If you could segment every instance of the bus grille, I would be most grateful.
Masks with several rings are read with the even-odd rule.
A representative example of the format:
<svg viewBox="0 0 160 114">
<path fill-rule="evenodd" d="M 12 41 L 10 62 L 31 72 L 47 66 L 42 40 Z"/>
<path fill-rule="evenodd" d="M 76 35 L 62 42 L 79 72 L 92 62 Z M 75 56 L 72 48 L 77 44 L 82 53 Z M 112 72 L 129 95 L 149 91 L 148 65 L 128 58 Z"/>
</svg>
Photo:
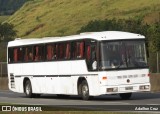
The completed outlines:
<svg viewBox="0 0 160 114">
<path fill-rule="evenodd" d="M 10 74 L 10 80 L 11 88 L 15 88 L 15 84 L 14 75 L 12 74 Z"/>
</svg>

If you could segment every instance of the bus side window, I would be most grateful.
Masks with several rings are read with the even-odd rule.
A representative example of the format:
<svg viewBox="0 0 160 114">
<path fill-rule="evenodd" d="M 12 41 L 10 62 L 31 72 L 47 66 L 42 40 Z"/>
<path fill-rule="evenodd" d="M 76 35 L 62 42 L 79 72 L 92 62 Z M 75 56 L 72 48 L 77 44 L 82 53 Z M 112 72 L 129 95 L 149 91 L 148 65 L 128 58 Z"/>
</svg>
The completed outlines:
<svg viewBox="0 0 160 114">
<path fill-rule="evenodd" d="M 18 48 L 14 48 L 14 62 L 17 62 L 18 60 Z"/>
<path fill-rule="evenodd" d="M 87 47 L 87 58 L 86 56 L 87 60 L 88 61 L 89 61 L 91 57 L 91 48 L 89 44 Z"/>
<path fill-rule="evenodd" d="M 52 52 L 53 48 L 52 50 L 52 45 L 50 44 L 48 44 L 46 49 L 47 49 L 46 53 L 47 52 L 46 58 L 48 59 L 46 60 L 52 60 L 53 53 Z"/>
<path fill-rule="evenodd" d="M 77 42 L 76 49 L 76 58 L 83 58 L 84 56 L 84 42 Z"/>
<path fill-rule="evenodd" d="M 70 48 L 70 43 L 66 43 L 64 47 L 65 51 L 65 59 L 70 59 L 70 54 L 71 48 L 70 50 L 71 46 Z"/>
<path fill-rule="evenodd" d="M 28 60 L 28 48 L 26 48 L 28 47 L 24 48 L 24 52 L 25 50 L 24 55 L 24 61 L 27 62 Z"/>
<path fill-rule="evenodd" d="M 58 54 L 58 59 L 64 59 L 64 45 L 65 44 L 62 43 L 58 44 L 59 53 Z"/>
<path fill-rule="evenodd" d="M 81 42 L 80 45 L 80 57 L 83 58 L 84 56 L 84 42 Z"/>
<path fill-rule="evenodd" d="M 76 58 L 76 44 L 77 43 L 73 42 L 71 44 L 71 58 L 74 59 Z"/>
<path fill-rule="evenodd" d="M 44 51 L 42 50 L 44 50 L 42 45 L 38 45 L 40 46 L 35 46 L 34 49 L 34 61 L 39 61 L 43 60 L 44 57 L 43 56 Z"/>
<path fill-rule="evenodd" d="M 76 42 L 72 42 L 72 46 L 71 44 L 72 48 L 72 59 L 80 59 L 84 58 L 84 42 L 82 41 L 78 41 Z"/>
<path fill-rule="evenodd" d="M 40 47 L 36 46 L 34 48 L 34 54 L 35 52 L 34 57 L 34 61 L 39 61 L 40 59 L 39 52 L 39 48 Z"/>
<path fill-rule="evenodd" d="M 16 47 L 18 48 L 14 48 L 14 62 L 22 62 L 22 59 L 23 51 L 21 47 Z"/>
<path fill-rule="evenodd" d="M 32 46 L 30 47 L 26 47 L 25 50 L 25 57 L 24 58 L 26 62 L 31 61 L 33 61 L 33 50 Z"/>
<path fill-rule="evenodd" d="M 8 63 L 12 63 L 14 60 L 14 50 L 13 52 L 14 49 L 13 48 L 9 48 L 8 51 Z"/>
</svg>

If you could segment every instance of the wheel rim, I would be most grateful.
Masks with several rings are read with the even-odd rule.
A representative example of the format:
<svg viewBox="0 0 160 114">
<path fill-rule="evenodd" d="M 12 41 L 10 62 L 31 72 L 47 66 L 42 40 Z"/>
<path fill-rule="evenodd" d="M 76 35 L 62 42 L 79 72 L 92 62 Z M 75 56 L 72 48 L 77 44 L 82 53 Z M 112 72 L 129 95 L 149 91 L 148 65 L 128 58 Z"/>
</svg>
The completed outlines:
<svg viewBox="0 0 160 114">
<path fill-rule="evenodd" d="M 82 92 L 83 96 L 86 96 L 84 97 L 88 96 L 89 90 L 88 91 L 88 86 L 87 85 L 83 85 L 82 88 Z"/>
<path fill-rule="evenodd" d="M 26 94 L 29 95 L 30 93 L 30 88 L 29 84 L 27 84 L 26 89 Z"/>
</svg>

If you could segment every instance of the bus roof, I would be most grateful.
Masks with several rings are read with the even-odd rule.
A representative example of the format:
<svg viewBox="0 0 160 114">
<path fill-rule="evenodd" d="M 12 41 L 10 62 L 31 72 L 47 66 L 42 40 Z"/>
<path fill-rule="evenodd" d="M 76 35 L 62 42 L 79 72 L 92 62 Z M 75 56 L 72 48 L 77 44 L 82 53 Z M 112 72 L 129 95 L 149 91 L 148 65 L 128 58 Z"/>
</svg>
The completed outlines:
<svg viewBox="0 0 160 114">
<path fill-rule="evenodd" d="M 24 39 L 18 38 L 13 41 L 11 41 L 8 43 L 8 47 L 24 45 L 37 44 L 44 43 L 55 42 L 66 41 L 82 39 L 91 39 L 100 41 L 105 40 L 117 40 L 134 39 L 142 39 L 146 38 L 142 35 L 133 33 L 118 31 L 105 31 L 101 32 L 91 32 L 81 33 L 78 35 L 67 36 L 61 37 L 48 37 L 40 38 Z"/>
</svg>

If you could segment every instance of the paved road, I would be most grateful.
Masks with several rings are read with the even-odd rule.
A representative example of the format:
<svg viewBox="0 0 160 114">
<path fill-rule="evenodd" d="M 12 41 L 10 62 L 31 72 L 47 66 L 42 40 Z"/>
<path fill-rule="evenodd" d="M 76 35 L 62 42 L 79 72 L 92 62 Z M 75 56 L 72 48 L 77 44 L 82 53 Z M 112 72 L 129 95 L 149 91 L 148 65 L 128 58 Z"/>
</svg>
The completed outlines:
<svg viewBox="0 0 160 114">
<path fill-rule="evenodd" d="M 0 102 L 3 103 L 7 103 L 22 104 L 39 105 L 56 105 L 54 106 L 60 105 L 72 106 L 76 106 L 80 105 L 82 107 L 86 107 L 92 105 L 92 106 L 95 105 L 95 107 L 93 108 L 103 105 L 123 105 L 127 106 L 138 105 L 147 105 L 151 106 L 158 105 L 160 109 L 160 93 L 135 93 L 133 94 L 131 99 L 129 100 L 121 100 L 119 96 L 117 95 L 108 95 L 97 97 L 96 97 L 92 100 L 88 101 L 84 101 L 80 99 L 82 98 L 76 96 L 72 96 L 68 98 L 59 99 L 56 95 L 43 95 L 39 98 L 27 98 L 26 99 L 25 94 L 16 93 L 9 91 L 1 91 L 0 89 Z"/>
</svg>

